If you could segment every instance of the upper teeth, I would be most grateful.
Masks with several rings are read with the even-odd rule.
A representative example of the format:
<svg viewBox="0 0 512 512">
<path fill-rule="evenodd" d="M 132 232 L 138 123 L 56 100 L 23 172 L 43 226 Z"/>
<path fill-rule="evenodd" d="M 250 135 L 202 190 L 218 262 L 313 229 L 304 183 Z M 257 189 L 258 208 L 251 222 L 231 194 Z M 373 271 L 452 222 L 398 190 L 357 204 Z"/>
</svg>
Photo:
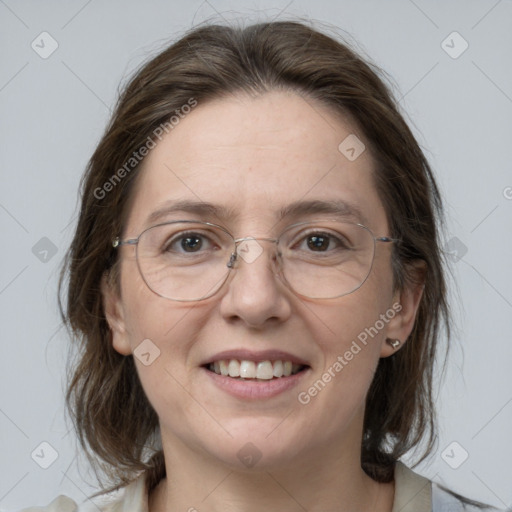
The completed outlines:
<svg viewBox="0 0 512 512">
<path fill-rule="evenodd" d="M 240 360 L 233 359 L 229 360 L 220 360 L 210 364 L 209 369 L 220 375 L 235 377 L 239 377 L 247 379 L 254 378 L 268 380 L 277 377 L 289 376 L 296 373 L 301 369 L 302 365 L 294 364 L 290 361 L 284 361 L 278 360 L 272 362 L 268 360 L 257 362 L 246 360 Z"/>
</svg>

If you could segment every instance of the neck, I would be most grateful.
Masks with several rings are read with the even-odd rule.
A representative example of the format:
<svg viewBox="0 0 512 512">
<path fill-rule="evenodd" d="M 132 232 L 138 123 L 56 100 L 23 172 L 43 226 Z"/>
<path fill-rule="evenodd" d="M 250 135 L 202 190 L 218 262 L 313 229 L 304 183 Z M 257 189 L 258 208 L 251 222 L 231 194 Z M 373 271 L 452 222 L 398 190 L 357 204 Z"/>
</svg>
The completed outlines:
<svg viewBox="0 0 512 512">
<path fill-rule="evenodd" d="M 357 509 L 372 512 L 388 512 L 392 510 L 394 495 L 394 483 L 380 484 L 365 474 L 360 465 L 359 450 L 333 450 L 332 444 L 320 450 L 316 448 L 314 453 L 304 453 L 283 465 L 277 465 L 256 471 L 254 469 L 243 471 L 207 458 L 189 450 L 179 443 L 166 443 L 163 438 L 167 477 L 162 480 L 150 497 L 149 512 L 173 512 L 177 511 L 200 512 L 260 512 L 264 510 L 279 510 L 283 512 L 318 512 L 329 510 L 340 512 L 352 512 Z"/>
</svg>

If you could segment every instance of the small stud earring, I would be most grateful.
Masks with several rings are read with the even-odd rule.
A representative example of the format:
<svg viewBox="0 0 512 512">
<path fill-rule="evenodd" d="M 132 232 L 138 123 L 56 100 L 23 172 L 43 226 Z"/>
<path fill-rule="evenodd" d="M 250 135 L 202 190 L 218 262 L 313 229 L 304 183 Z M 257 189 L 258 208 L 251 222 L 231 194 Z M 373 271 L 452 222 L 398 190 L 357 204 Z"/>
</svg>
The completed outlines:
<svg viewBox="0 0 512 512">
<path fill-rule="evenodd" d="M 396 350 L 400 345 L 401 344 L 400 340 L 396 339 L 389 339 L 388 338 L 387 343 L 392 346 L 392 348 Z"/>
</svg>

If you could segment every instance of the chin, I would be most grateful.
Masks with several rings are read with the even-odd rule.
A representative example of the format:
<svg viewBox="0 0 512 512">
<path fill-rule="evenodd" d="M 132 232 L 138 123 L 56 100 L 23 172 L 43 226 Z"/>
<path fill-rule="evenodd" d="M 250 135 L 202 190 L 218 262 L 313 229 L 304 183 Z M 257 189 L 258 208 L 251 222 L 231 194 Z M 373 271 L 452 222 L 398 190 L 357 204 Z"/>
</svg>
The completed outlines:
<svg viewBox="0 0 512 512">
<path fill-rule="evenodd" d="M 291 445 L 285 446 L 277 446 L 273 443 L 266 442 L 245 440 L 231 440 L 229 447 L 225 446 L 223 451 L 217 447 L 209 453 L 216 461 L 225 464 L 231 471 L 252 473 L 266 471 L 274 471 L 290 465 L 297 457 L 297 451 L 296 446 Z"/>
<path fill-rule="evenodd" d="M 195 433 L 195 440 L 189 438 L 186 444 L 192 443 L 197 447 L 202 447 L 202 451 L 215 464 L 221 463 L 234 471 L 263 471 L 274 470 L 292 463 L 298 456 L 298 446 L 307 446 L 307 440 L 290 431 L 290 423 L 284 419 L 287 415 L 283 413 L 282 417 L 256 417 L 248 419 L 237 418 L 229 422 L 224 421 L 222 425 L 229 433 L 217 431 L 216 435 L 212 435 L 212 431 Z"/>
</svg>

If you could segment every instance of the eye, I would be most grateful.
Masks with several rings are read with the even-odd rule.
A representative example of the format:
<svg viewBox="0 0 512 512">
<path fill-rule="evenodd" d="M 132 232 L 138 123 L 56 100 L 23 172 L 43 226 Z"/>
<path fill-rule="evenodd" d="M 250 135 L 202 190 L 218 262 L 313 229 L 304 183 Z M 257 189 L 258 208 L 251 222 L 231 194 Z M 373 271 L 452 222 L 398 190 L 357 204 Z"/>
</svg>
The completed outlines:
<svg viewBox="0 0 512 512">
<path fill-rule="evenodd" d="M 337 236 L 332 233 L 322 232 L 312 232 L 300 239 L 296 249 L 317 252 L 327 252 L 336 250 L 349 249 L 348 244 L 343 239 L 341 235 Z"/>
<path fill-rule="evenodd" d="M 186 233 L 180 233 L 175 235 L 166 242 L 163 248 L 164 252 L 187 253 L 195 253 L 207 251 L 213 248 L 212 242 L 209 238 L 202 234 L 194 232 L 190 232 Z"/>
<path fill-rule="evenodd" d="M 311 235 L 306 238 L 308 248 L 314 251 L 324 251 L 328 249 L 331 244 L 331 238 L 325 235 Z"/>
</svg>

